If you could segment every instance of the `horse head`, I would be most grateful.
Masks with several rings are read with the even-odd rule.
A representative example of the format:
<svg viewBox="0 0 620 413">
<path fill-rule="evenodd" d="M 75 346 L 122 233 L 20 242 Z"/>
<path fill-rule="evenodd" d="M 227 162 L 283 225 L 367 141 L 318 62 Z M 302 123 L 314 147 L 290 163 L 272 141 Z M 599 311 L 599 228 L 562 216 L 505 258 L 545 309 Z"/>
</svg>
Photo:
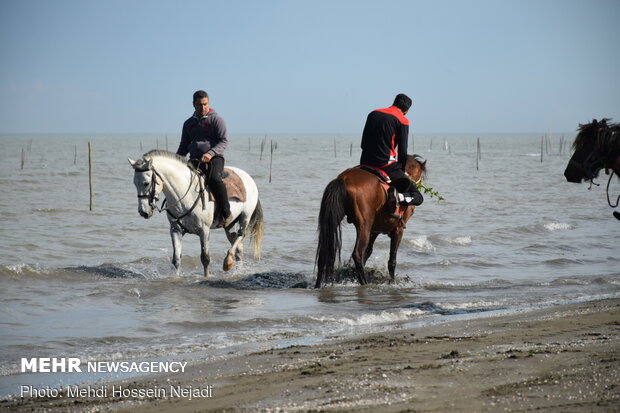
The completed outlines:
<svg viewBox="0 0 620 413">
<path fill-rule="evenodd" d="M 150 218 L 153 214 L 155 209 L 157 209 L 157 202 L 160 194 L 163 189 L 163 182 L 158 178 L 157 174 L 153 168 L 153 162 L 151 158 L 143 158 L 136 161 L 128 160 L 134 170 L 134 184 L 137 190 L 137 195 L 139 202 L 138 211 L 141 216 L 146 219 Z"/>
<path fill-rule="evenodd" d="M 600 123 L 594 118 L 591 123 L 579 125 L 579 132 L 573 144 L 574 153 L 567 165 L 564 174 L 568 182 L 580 183 L 583 180 L 592 180 L 598 176 L 598 172 L 603 166 L 600 154 L 597 149 L 597 139 L 601 127 L 606 127 L 607 123 L 604 118 Z"/>
<path fill-rule="evenodd" d="M 423 183 L 426 173 L 426 166 L 427 160 L 419 155 L 415 154 L 413 155 L 408 155 L 405 169 L 407 173 L 410 177 L 415 183 Z"/>
<path fill-rule="evenodd" d="M 583 180 L 587 180 L 591 181 L 598 176 L 600 169 L 611 165 L 606 165 L 606 149 L 611 137 L 616 133 L 607 123 L 608 119 L 603 119 L 598 122 L 595 118 L 591 123 L 579 125 L 579 132 L 573 144 L 574 152 L 565 170 L 564 175 L 568 182 L 579 183 Z"/>
</svg>

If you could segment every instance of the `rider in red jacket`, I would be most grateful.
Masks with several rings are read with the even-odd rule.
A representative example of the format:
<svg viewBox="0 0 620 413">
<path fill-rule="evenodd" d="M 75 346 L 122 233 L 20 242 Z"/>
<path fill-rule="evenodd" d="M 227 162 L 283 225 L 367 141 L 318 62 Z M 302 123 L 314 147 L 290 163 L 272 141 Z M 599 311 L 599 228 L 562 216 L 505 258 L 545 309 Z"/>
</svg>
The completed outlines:
<svg viewBox="0 0 620 413">
<path fill-rule="evenodd" d="M 393 105 L 387 108 L 374 110 L 368 116 L 363 132 L 361 145 L 362 151 L 360 164 L 367 165 L 380 169 L 388 174 L 399 193 L 410 199 L 408 205 L 420 205 L 423 201 L 423 196 L 405 172 L 407 157 L 407 150 L 409 126 L 409 120 L 405 117 L 413 101 L 404 94 L 398 94 L 395 98 Z"/>
</svg>

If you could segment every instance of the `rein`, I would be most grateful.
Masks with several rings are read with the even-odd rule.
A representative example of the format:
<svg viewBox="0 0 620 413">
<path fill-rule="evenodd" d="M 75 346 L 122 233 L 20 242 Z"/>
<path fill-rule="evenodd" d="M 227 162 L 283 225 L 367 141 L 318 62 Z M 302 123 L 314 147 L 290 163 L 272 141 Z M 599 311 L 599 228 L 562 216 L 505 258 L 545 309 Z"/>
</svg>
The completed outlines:
<svg viewBox="0 0 620 413">
<path fill-rule="evenodd" d="M 607 199 L 608 203 L 611 208 L 617 208 L 620 203 L 620 195 L 618 195 L 615 205 L 612 205 L 610 198 L 609 192 L 609 188 L 612 178 L 614 174 L 614 172 L 612 169 L 607 185 L 606 191 Z"/>
</svg>

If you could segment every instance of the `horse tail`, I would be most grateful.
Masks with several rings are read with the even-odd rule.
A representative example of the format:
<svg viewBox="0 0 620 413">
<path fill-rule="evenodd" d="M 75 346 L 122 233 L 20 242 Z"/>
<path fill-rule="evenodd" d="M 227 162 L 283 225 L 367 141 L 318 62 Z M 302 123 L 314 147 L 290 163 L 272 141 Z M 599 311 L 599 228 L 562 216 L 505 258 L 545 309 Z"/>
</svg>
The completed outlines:
<svg viewBox="0 0 620 413">
<path fill-rule="evenodd" d="M 250 219 L 250 221 L 246 230 L 246 234 L 252 237 L 251 245 L 252 245 L 254 253 L 254 258 L 256 259 L 260 258 L 264 233 L 264 219 L 263 210 L 259 199 Z"/>
<path fill-rule="evenodd" d="M 321 203 L 318 222 L 318 243 L 315 261 L 317 269 L 317 278 L 315 287 L 320 288 L 323 279 L 333 273 L 336 257 L 340 260 L 341 249 L 342 245 L 341 236 L 341 222 L 345 216 L 345 202 L 347 194 L 344 182 L 340 179 L 333 179 L 327 186 L 324 191 Z"/>
</svg>

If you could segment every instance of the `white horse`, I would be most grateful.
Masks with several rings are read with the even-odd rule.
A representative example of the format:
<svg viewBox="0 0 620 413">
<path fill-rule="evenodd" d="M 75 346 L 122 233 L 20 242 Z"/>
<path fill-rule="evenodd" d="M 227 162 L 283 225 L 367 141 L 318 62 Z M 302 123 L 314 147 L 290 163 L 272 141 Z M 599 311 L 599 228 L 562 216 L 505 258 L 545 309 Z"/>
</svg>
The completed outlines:
<svg viewBox="0 0 620 413">
<path fill-rule="evenodd" d="M 173 250 L 172 262 L 178 275 L 182 256 L 182 236 L 187 233 L 199 235 L 201 244 L 201 259 L 204 269 L 204 275 L 208 277 L 208 268 L 210 261 L 208 246 L 210 229 L 222 226 L 221 222 L 214 222 L 215 203 L 210 200 L 208 188 L 205 187 L 202 177 L 196 170 L 188 165 L 184 157 L 162 150 L 152 150 L 137 161 L 129 160 L 134 170 L 134 183 L 137 190 L 139 202 L 138 213 L 146 219 L 150 218 L 155 210 L 166 211 L 169 219 Z M 264 224 L 262 208 L 260 203 L 256 184 L 249 174 L 239 168 L 227 167 L 240 177 L 246 192 L 246 198 L 244 202 L 236 198 L 230 198 L 231 222 L 224 229 L 231 244 L 223 264 L 223 270 L 228 271 L 234 266 L 234 260 L 240 260 L 243 253 L 243 241 L 246 236 L 251 236 L 255 259 L 259 257 L 262 243 Z M 159 195 L 163 190 L 166 206 L 160 209 L 157 205 Z"/>
</svg>

